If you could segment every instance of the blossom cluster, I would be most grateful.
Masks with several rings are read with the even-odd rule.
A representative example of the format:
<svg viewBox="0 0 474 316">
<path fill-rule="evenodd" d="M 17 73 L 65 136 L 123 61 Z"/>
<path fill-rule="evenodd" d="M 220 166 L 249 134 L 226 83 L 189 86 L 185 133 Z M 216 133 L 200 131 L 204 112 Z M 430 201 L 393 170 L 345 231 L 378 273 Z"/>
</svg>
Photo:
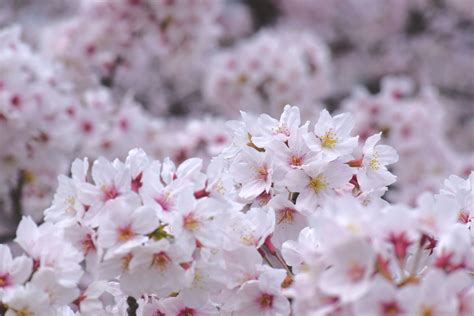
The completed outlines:
<svg viewBox="0 0 474 316">
<path fill-rule="evenodd" d="M 67 110 L 78 108 L 79 104 L 75 98 L 70 85 L 61 80 L 60 71 L 58 66 L 41 58 L 33 53 L 29 46 L 19 40 L 19 28 L 0 32 L 0 174 L 0 199 L 21 180 L 27 184 L 37 179 L 40 183 L 43 178 L 55 180 L 57 175 L 66 171 L 68 163 L 65 158 L 72 152 L 78 142 L 73 136 L 74 132 L 68 119 Z M 63 139 L 70 139 L 66 143 Z M 51 151 L 56 154 L 50 156 Z"/>
<path fill-rule="evenodd" d="M 328 95 L 331 87 L 329 51 L 325 44 L 311 34 L 287 30 L 265 30 L 260 32 L 253 37 L 215 55 L 210 62 L 211 67 L 206 74 L 204 92 L 204 99 L 211 104 L 220 106 L 220 111 L 226 113 L 232 113 L 238 110 L 251 110 L 255 112 L 264 112 L 274 115 L 278 115 L 285 104 L 292 103 L 298 104 L 305 110 L 315 106 L 323 97 Z"/>
<path fill-rule="evenodd" d="M 335 1 L 313 0 L 297 0 L 291 1 L 273 0 L 282 12 L 278 19 L 279 23 L 285 27 L 296 27 L 317 34 L 330 44 L 333 50 L 336 87 L 340 92 L 350 90 L 353 85 L 361 81 L 370 82 L 388 74 L 409 74 L 424 83 L 430 83 L 449 91 L 455 91 L 462 94 L 473 89 L 471 77 L 473 65 L 469 58 L 472 54 L 472 47 L 467 43 L 472 43 L 473 11 L 472 0 L 443 0 L 439 1 L 421 0 L 347 0 Z M 450 63 L 440 62 L 449 59 Z"/>
<path fill-rule="evenodd" d="M 146 316 L 243 315 L 474 315 L 474 236 L 472 226 L 474 200 L 472 40 L 474 25 L 471 0 L 341 0 L 337 1 L 305 0 L 232 1 L 218 0 L 53 0 L 42 3 L 31 1 L 2 1 L 0 10 L 0 42 L 0 315 L 142 315 Z M 241 110 L 241 120 L 225 122 Z"/>
<path fill-rule="evenodd" d="M 1 74 L 0 79 L 0 149 L 0 214 L 4 217 L 0 226 L 10 226 L 15 229 L 15 222 L 23 211 L 39 220 L 42 211 L 50 202 L 57 184 L 56 179 L 59 174 L 64 174 L 75 156 L 125 158 L 129 150 L 135 147 L 144 148 L 152 157 L 162 157 L 169 156 L 175 161 L 181 161 L 196 155 L 207 157 L 218 153 L 219 149 L 227 144 L 228 139 L 222 119 L 210 117 L 206 120 L 197 121 L 177 120 L 170 122 L 150 115 L 135 99 L 131 92 L 121 99 L 114 96 L 113 92 L 104 87 L 93 87 L 81 92 L 68 78 L 63 68 L 35 52 L 20 39 L 20 30 L 16 27 L 1 32 L 0 59 Z M 169 126 L 181 126 L 177 132 Z"/>
<path fill-rule="evenodd" d="M 44 52 L 64 62 L 77 82 L 81 82 L 86 87 L 92 83 L 102 83 L 114 87 L 114 91 L 122 95 L 131 89 L 137 94 L 157 113 L 166 112 L 168 103 L 179 97 L 184 97 L 196 90 L 196 74 L 200 73 L 205 53 L 216 46 L 221 27 L 218 22 L 223 1 L 204 0 L 194 1 L 169 1 L 165 0 L 153 1 L 146 0 L 94 1 L 84 0 L 76 17 L 47 27 L 41 40 L 41 45 Z"/>
<path fill-rule="evenodd" d="M 342 102 L 342 110 L 354 113 L 355 125 L 355 133 L 359 134 L 364 139 L 372 134 L 381 132 L 385 143 L 396 148 L 400 156 L 400 162 L 392 168 L 398 179 L 396 189 L 391 191 L 389 195 L 391 200 L 408 203 L 414 205 L 419 194 L 426 190 L 434 192 L 439 191 L 443 179 L 452 174 L 463 176 L 468 176 L 474 165 L 472 152 L 461 153 L 451 144 L 447 135 L 449 127 L 447 116 L 447 108 L 437 91 L 429 86 L 422 86 L 417 93 L 413 80 L 403 77 L 387 77 L 382 80 L 381 91 L 377 94 L 373 95 L 363 88 L 356 88 L 352 96 Z"/>
<path fill-rule="evenodd" d="M 302 122 L 298 108 L 287 105 L 278 120 L 265 114 L 255 117 L 242 111 L 242 120 L 227 123 L 232 135 L 232 144 L 212 159 L 206 169 L 200 158 L 189 158 L 177 166 L 169 159 L 153 160 L 141 149 L 132 150 L 125 161 L 99 158 L 90 164 L 88 159 L 76 159 L 72 165 L 70 177 L 60 175 L 58 188 L 51 206 L 44 213 L 44 223 L 37 225 L 28 217 L 22 218 L 15 240 L 23 250 L 23 255 L 13 257 L 8 247 L 1 245 L 0 288 L 0 308 L 8 315 L 226 315 L 394 314 L 469 315 L 473 312 L 474 284 L 471 275 L 474 270 L 472 222 L 474 199 L 474 172 L 467 180 L 454 176 L 449 177 L 439 194 L 426 193 L 420 196 L 416 207 L 387 203 L 382 196 L 397 179 L 389 170 L 399 157 L 392 147 L 379 144 L 381 133 L 367 137 L 358 152 L 359 136 L 352 136 L 353 118 L 347 113 L 332 116 L 324 109 L 315 123 Z"/>
</svg>

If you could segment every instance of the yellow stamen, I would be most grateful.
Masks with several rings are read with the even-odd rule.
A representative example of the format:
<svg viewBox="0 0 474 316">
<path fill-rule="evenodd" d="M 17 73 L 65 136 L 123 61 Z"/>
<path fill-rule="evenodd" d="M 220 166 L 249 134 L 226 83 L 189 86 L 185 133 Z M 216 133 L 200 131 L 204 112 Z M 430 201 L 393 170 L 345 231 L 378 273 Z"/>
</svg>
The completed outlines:
<svg viewBox="0 0 474 316">
<path fill-rule="evenodd" d="M 337 143 L 337 137 L 333 130 L 331 129 L 325 133 L 325 135 L 320 138 L 322 143 L 321 146 L 325 148 L 334 148 Z"/>
<path fill-rule="evenodd" d="M 256 241 L 254 237 L 250 235 L 243 235 L 241 238 L 241 240 L 245 245 L 252 246 L 256 244 Z"/>
<path fill-rule="evenodd" d="M 255 168 L 255 170 L 259 176 L 262 180 L 266 180 L 268 176 L 268 172 L 266 168 L 264 167 L 259 167 Z"/>
<path fill-rule="evenodd" d="M 290 208 L 285 208 L 279 211 L 279 217 L 278 224 L 279 224 L 285 221 L 286 222 L 293 222 L 295 210 Z"/>
<path fill-rule="evenodd" d="M 379 164 L 378 155 L 375 153 L 374 152 L 372 159 L 369 160 L 368 164 L 371 169 L 376 170 L 379 168 Z"/>
<path fill-rule="evenodd" d="M 67 205 L 66 212 L 69 214 L 74 215 L 76 212 L 74 205 L 75 205 L 75 198 L 72 196 L 68 196 L 65 200 L 65 204 Z"/>
<path fill-rule="evenodd" d="M 199 222 L 198 220 L 194 218 L 192 214 L 185 216 L 183 220 L 183 224 L 184 228 L 190 231 L 195 231 L 199 226 Z"/>
<path fill-rule="evenodd" d="M 134 233 L 130 225 L 128 225 L 128 226 L 120 228 L 119 231 L 118 240 L 120 241 L 124 241 L 129 240 L 132 236 L 133 238 Z"/>
<path fill-rule="evenodd" d="M 157 266 L 161 271 L 164 271 L 170 262 L 171 261 L 167 254 L 163 252 L 159 252 L 159 253 L 154 254 L 152 264 L 153 266 Z"/>
<path fill-rule="evenodd" d="M 327 184 L 324 175 L 318 175 L 317 177 L 311 178 L 310 182 L 309 183 L 309 187 L 315 191 L 317 193 L 318 193 L 327 188 Z"/>
<path fill-rule="evenodd" d="M 301 166 L 302 164 L 302 160 L 303 160 L 301 156 L 291 156 L 290 163 L 291 166 Z"/>
</svg>

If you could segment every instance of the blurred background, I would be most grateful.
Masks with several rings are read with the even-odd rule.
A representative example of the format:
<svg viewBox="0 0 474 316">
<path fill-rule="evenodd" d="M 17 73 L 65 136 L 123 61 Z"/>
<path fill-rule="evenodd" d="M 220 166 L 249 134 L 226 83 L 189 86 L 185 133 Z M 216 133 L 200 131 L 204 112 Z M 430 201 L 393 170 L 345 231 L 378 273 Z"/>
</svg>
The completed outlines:
<svg viewBox="0 0 474 316">
<path fill-rule="evenodd" d="M 425 190 L 436 191 L 449 174 L 466 175 L 474 168 L 474 1 L 470 0 L 192 0 L 1 0 L 0 5 L 0 222 L 0 241 L 11 241 L 18 221 L 24 213 L 40 221 L 42 212 L 50 204 L 57 185 L 57 175 L 67 174 L 73 158 L 82 157 L 124 158 L 130 148 L 141 147 L 158 159 L 169 156 L 177 163 L 195 155 L 206 159 L 219 153 L 229 142 L 225 121 L 239 117 L 241 110 L 279 116 L 285 104 L 299 105 L 305 119 L 315 121 L 324 106 L 334 113 L 353 112 L 356 133 L 362 141 L 372 134 L 382 131 L 385 142 L 398 150 L 401 159 L 393 169 L 399 180 L 385 197 L 395 202 L 414 204 L 418 195 Z"/>
</svg>

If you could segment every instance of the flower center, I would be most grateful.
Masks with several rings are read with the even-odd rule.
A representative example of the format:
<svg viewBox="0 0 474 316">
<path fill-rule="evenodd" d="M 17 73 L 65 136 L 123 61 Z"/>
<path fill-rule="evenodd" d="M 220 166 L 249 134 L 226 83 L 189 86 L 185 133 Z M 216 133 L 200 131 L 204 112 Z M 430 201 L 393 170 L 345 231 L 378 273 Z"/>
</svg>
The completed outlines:
<svg viewBox="0 0 474 316">
<path fill-rule="evenodd" d="M 337 139 L 336 134 L 332 131 L 334 130 L 330 129 L 320 138 L 322 143 L 321 146 L 325 148 L 334 148 L 337 143 Z"/>
<path fill-rule="evenodd" d="M 168 193 L 164 193 L 155 198 L 155 201 L 162 207 L 163 211 L 170 211 L 173 205 L 172 206 L 172 202 L 170 198 L 170 194 Z"/>
<path fill-rule="evenodd" d="M 401 313 L 400 309 L 395 301 L 390 301 L 392 302 L 382 303 L 383 315 L 388 316 L 395 316 L 400 314 Z"/>
<path fill-rule="evenodd" d="M 0 275 L 0 288 L 5 287 L 9 285 L 9 275 L 7 274 L 2 274 L 4 275 Z"/>
<path fill-rule="evenodd" d="M 315 177 L 310 179 L 309 186 L 309 187 L 317 193 L 319 193 L 323 190 L 327 188 L 327 184 L 324 175 L 319 175 Z"/>
<path fill-rule="evenodd" d="M 241 240 L 245 245 L 252 246 L 256 245 L 258 242 L 255 237 L 249 234 L 245 235 L 244 234 L 241 238 Z"/>
<path fill-rule="evenodd" d="M 255 170 L 257 173 L 258 178 L 262 180 L 266 181 L 268 176 L 268 172 L 266 168 L 262 166 L 263 167 L 257 167 Z"/>
<path fill-rule="evenodd" d="M 121 241 L 126 241 L 130 239 L 130 238 L 134 236 L 134 233 L 132 228 L 130 224 L 129 225 L 122 227 L 121 226 L 118 230 L 118 240 Z"/>
<path fill-rule="evenodd" d="M 352 263 L 349 268 L 347 272 L 349 278 L 353 283 L 358 282 L 362 280 L 365 273 L 365 268 L 361 265 L 357 263 Z"/>
<path fill-rule="evenodd" d="M 279 211 L 279 217 L 278 224 L 279 224 L 285 221 L 286 222 L 293 222 L 295 210 L 291 208 L 284 208 Z"/>
<path fill-rule="evenodd" d="M 106 201 L 116 198 L 118 195 L 119 197 L 119 193 L 117 189 L 114 185 L 110 186 L 104 186 L 101 188 L 103 195 L 103 200 Z"/>
<path fill-rule="evenodd" d="M 290 132 L 288 128 L 284 125 L 280 126 L 274 129 L 274 134 L 282 134 L 286 136 L 290 136 Z"/>
<path fill-rule="evenodd" d="M 199 226 L 199 221 L 192 215 L 194 214 L 189 214 L 183 217 L 183 224 L 184 228 L 190 231 L 195 231 Z"/>
<path fill-rule="evenodd" d="M 186 307 L 187 308 L 182 309 L 177 315 L 178 316 L 191 316 L 195 315 L 195 313 L 194 309 Z"/>
<path fill-rule="evenodd" d="M 371 169 L 376 170 L 378 169 L 380 164 L 379 165 L 378 155 L 375 153 L 374 153 L 372 158 L 369 160 L 368 164 Z"/>
<path fill-rule="evenodd" d="M 290 166 L 301 166 L 303 161 L 303 157 L 299 156 L 291 156 L 289 163 L 290 163 Z"/>
<path fill-rule="evenodd" d="M 75 198 L 73 196 L 69 196 L 65 199 L 65 203 L 67 206 L 66 212 L 71 215 L 75 215 L 76 213 L 75 206 L 74 208 L 75 202 Z"/>
<path fill-rule="evenodd" d="M 258 299 L 258 302 L 261 308 L 264 309 L 271 308 L 273 304 L 273 295 L 265 293 L 262 293 Z"/>
<path fill-rule="evenodd" d="M 168 265 L 171 261 L 171 260 L 165 252 L 160 252 L 154 254 L 152 262 L 152 266 L 157 266 L 161 271 L 165 270 Z"/>
<path fill-rule="evenodd" d="M 87 255 L 91 250 L 95 250 L 95 246 L 91 235 L 89 234 L 87 234 L 81 242 L 82 248 L 85 255 Z"/>
</svg>

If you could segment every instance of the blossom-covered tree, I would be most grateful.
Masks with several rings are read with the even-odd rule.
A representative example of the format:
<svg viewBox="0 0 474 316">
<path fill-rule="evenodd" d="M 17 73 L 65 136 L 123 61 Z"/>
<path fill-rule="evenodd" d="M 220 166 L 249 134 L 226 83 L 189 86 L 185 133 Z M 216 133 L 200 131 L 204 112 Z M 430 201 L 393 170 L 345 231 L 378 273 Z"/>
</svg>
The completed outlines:
<svg viewBox="0 0 474 316">
<path fill-rule="evenodd" d="M 0 0 L 0 316 L 100 315 L 153 316 L 232 315 L 302 316 L 311 315 L 470 316 L 474 314 L 474 239 L 473 228 L 474 186 L 473 37 L 474 23 L 471 0 L 292 0 L 126 0 L 30 1 Z"/>
<path fill-rule="evenodd" d="M 71 177 L 62 176 L 53 203 L 44 213 L 44 224 L 36 225 L 30 217 L 22 217 L 15 240 L 23 250 L 22 255 L 13 258 L 8 247 L 2 246 L 0 305 L 7 315 L 37 314 L 42 315 L 278 315 L 322 313 L 364 315 L 368 313 L 395 314 L 469 315 L 473 310 L 474 283 L 471 275 L 474 270 L 471 224 L 474 201 L 474 172 L 466 179 L 451 175 L 438 194 L 426 193 L 420 196 L 415 207 L 389 203 L 381 198 L 396 177 L 386 168 L 397 161 L 398 155 L 392 147 L 377 144 L 381 134 L 375 134 L 366 140 L 362 153 L 357 153 L 357 137 L 351 136 L 352 125 L 348 114 L 332 116 L 323 110 L 312 130 L 310 121 L 302 125 L 298 108 L 287 105 L 279 121 L 263 114 L 259 118 L 243 114 L 244 120 L 231 124 L 234 137 L 231 145 L 204 167 L 201 159 L 191 158 L 178 165 L 167 159 L 160 161 L 151 159 L 143 150 L 133 149 L 125 161 L 100 158 L 91 164 L 87 159 L 73 161 Z M 292 137 L 305 146 L 306 161 L 291 155 L 289 166 L 279 149 L 290 146 Z M 263 120 L 273 125 L 258 124 Z M 433 295 L 433 287 L 440 289 Z"/>
</svg>

